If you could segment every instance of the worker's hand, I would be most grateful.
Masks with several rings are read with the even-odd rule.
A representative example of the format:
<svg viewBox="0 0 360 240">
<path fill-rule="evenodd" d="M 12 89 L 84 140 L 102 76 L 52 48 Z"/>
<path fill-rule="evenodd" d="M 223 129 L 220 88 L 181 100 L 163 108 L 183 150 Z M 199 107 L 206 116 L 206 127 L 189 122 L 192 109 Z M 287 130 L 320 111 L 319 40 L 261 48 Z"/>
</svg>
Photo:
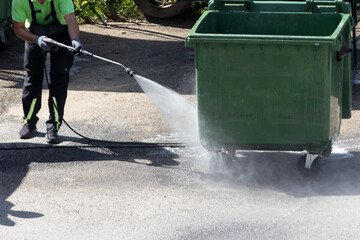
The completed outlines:
<svg viewBox="0 0 360 240">
<path fill-rule="evenodd" d="M 35 40 L 35 44 L 37 44 L 42 50 L 47 51 L 54 50 L 52 46 L 49 45 L 43 40 L 48 37 L 44 36 L 40 36 L 36 35 Z"/>
<path fill-rule="evenodd" d="M 75 49 L 75 53 L 76 55 L 80 55 L 81 54 L 80 50 L 84 48 L 83 47 L 79 39 L 75 38 L 72 40 L 72 45 Z"/>
</svg>

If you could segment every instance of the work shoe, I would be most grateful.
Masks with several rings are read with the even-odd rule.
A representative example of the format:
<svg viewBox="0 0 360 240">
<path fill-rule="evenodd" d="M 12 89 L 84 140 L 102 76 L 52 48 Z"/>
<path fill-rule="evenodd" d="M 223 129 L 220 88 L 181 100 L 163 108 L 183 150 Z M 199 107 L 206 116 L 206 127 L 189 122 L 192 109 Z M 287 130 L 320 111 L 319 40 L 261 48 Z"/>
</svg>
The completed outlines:
<svg viewBox="0 0 360 240">
<path fill-rule="evenodd" d="M 36 125 L 35 124 L 25 123 L 20 131 L 20 138 L 23 139 L 28 139 L 33 137 L 37 131 Z"/>
<path fill-rule="evenodd" d="M 60 139 L 57 133 L 57 131 L 54 127 L 52 128 L 47 130 L 47 132 L 45 136 L 47 141 L 47 143 L 56 144 L 60 143 Z"/>
</svg>

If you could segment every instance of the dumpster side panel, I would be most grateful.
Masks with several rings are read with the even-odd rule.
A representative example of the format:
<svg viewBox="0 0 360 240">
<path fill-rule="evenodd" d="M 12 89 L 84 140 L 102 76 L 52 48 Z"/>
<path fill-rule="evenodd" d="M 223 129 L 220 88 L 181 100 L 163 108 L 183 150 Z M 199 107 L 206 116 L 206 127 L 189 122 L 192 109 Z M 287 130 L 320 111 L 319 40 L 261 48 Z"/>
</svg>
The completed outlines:
<svg viewBox="0 0 360 240">
<path fill-rule="evenodd" d="M 343 82 L 342 103 L 342 118 L 347 119 L 351 118 L 352 102 L 352 92 L 351 71 L 351 54 L 347 54 L 343 60 Z M 350 23 L 348 23 L 344 29 L 344 37 L 346 44 L 346 46 L 350 47 L 352 43 L 351 42 L 351 33 L 350 35 L 351 30 Z"/>
<path fill-rule="evenodd" d="M 330 59 L 335 58 L 334 54 L 329 56 L 329 46 L 310 46 L 274 44 L 234 44 L 209 43 L 197 45 L 195 52 L 196 56 L 197 88 L 199 124 L 200 136 L 208 149 L 217 149 L 223 146 L 238 146 L 263 149 L 276 150 L 289 147 L 294 150 L 301 150 L 305 149 L 317 151 L 327 145 L 331 136 L 339 130 L 338 118 L 340 107 L 336 97 L 331 98 L 332 83 L 329 79 L 342 79 L 331 76 L 339 74 L 337 65 L 332 75 L 328 70 L 332 68 Z M 335 85 L 339 85 L 339 81 L 333 81 Z M 333 98 L 333 103 L 329 101 Z"/>
</svg>

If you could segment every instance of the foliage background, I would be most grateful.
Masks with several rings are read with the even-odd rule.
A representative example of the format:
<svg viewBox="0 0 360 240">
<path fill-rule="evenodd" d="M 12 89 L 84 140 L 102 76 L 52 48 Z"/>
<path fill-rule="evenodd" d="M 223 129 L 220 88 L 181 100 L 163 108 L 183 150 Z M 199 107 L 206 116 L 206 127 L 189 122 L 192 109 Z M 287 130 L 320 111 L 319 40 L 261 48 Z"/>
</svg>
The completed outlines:
<svg viewBox="0 0 360 240">
<path fill-rule="evenodd" d="M 126 21 L 130 19 L 136 19 L 141 17 L 142 15 L 141 11 L 140 11 L 132 0 L 74 0 L 75 8 L 75 12 L 77 16 L 80 23 L 92 23 L 96 22 L 109 20 L 116 21 Z"/>
<path fill-rule="evenodd" d="M 143 14 L 137 7 L 133 0 L 74 0 L 75 8 L 75 12 L 77 16 L 79 23 L 93 23 L 109 21 L 127 21 L 144 18 Z M 186 14 L 191 15 L 196 17 L 201 15 L 201 13 L 205 10 L 207 5 L 207 1 L 193 1 L 192 6 Z"/>
</svg>

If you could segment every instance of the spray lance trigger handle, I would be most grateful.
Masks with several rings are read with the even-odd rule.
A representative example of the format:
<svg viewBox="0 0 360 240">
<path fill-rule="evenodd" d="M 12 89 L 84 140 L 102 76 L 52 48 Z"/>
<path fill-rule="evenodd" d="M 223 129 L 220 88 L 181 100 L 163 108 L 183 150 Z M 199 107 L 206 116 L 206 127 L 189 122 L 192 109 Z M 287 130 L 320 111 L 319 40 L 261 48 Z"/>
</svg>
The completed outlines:
<svg viewBox="0 0 360 240">
<path fill-rule="evenodd" d="M 54 40 L 50 38 L 47 37 L 42 40 L 48 44 L 48 45 L 53 46 L 60 47 L 66 49 L 72 53 L 77 53 L 77 52 L 74 47 L 63 44 Z M 83 49 L 80 49 L 80 55 L 91 56 L 93 56 L 93 54 Z"/>
<path fill-rule="evenodd" d="M 57 50 L 59 46 L 56 41 L 50 38 L 44 36 L 42 39 L 42 41 L 52 48 L 53 49 L 57 51 Z"/>
<path fill-rule="evenodd" d="M 64 48 L 71 52 L 75 52 L 75 48 L 72 47 L 61 43 L 56 41 L 50 38 L 46 37 L 42 40 L 46 43 L 51 46 L 57 47 Z"/>
</svg>

